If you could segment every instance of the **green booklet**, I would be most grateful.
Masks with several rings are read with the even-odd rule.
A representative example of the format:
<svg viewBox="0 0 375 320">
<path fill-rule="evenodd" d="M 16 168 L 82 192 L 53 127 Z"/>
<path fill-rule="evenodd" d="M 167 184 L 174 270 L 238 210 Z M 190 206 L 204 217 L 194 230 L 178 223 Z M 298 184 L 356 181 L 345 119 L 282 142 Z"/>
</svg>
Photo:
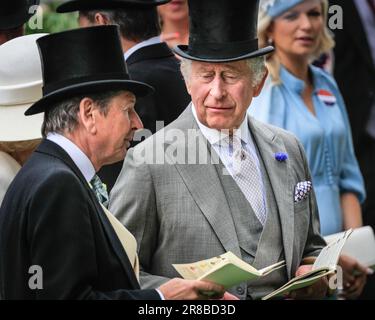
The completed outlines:
<svg viewBox="0 0 375 320">
<path fill-rule="evenodd" d="M 173 266 L 184 279 L 193 280 L 207 280 L 221 285 L 228 289 L 241 283 L 265 276 L 278 269 L 285 267 L 285 261 L 281 261 L 265 268 L 258 270 L 245 262 L 229 251 L 217 257 L 188 264 L 173 264 Z"/>
<path fill-rule="evenodd" d="M 274 271 L 287 266 L 284 260 L 259 270 L 251 266 L 229 251 L 217 257 L 187 264 L 173 264 L 173 266 L 184 279 L 193 280 L 207 280 L 221 285 L 228 289 L 233 287 L 243 282 L 249 281 L 266 276 Z M 307 273 L 294 278 L 284 285 L 261 299 L 264 300 L 283 295 L 288 292 L 306 287 L 311 285 L 323 277 L 335 272 L 340 253 L 347 239 L 353 230 L 349 229 L 333 242 L 323 248 L 321 252 L 315 261 L 311 271 Z"/>
<path fill-rule="evenodd" d="M 262 298 L 262 300 L 266 300 L 275 297 L 279 296 L 284 295 L 289 292 L 303 288 L 309 286 L 313 284 L 320 279 L 325 276 L 335 273 L 337 267 L 337 263 L 341 252 L 344 245 L 347 239 L 350 235 L 352 233 L 352 229 L 349 229 L 340 236 L 323 248 L 316 260 L 310 272 L 304 274 L 299 276 L 292 279 L 287 283 L 278 289 L 269 294 Z"/>
</svg>

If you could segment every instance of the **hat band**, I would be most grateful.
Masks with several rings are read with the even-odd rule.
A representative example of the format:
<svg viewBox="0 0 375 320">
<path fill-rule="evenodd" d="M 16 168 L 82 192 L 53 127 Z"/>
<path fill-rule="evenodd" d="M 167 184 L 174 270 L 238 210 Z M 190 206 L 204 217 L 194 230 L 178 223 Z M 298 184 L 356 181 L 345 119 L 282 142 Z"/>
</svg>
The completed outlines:
<svg viewBox="0 0 375 320">
<path fill-rule="evenodd" d="M 42 80 L 31 83 L 27 84 L 19 85 L 0 86 L 0 106 L 9 106 L 25 104 L 30 103 L 37 101 L 41 98 L 42 94 Z"/>
<path fill-rule="evenodd" d="M 123 72 L 121 73 L 113 73 L 97 74 L 89 76 L 78 77 L 60 81 L 47 84 L 43 85 L 43 96 L 47 95 L 51 93 L 67 87 L 86 83 L 95 82 L 115 80 L 130 80 L 129 74 Z"/>
<path fill-rule="evenodd" d="M 258 50 L 258 39 L 249 40 L 238 42 L 216 43 L 211 43 L 195 41 L 191 41 L 188 51 L 190 55 L 205 59 L 226 59 L 233 58 L 247 54 Z"/>
</svg>

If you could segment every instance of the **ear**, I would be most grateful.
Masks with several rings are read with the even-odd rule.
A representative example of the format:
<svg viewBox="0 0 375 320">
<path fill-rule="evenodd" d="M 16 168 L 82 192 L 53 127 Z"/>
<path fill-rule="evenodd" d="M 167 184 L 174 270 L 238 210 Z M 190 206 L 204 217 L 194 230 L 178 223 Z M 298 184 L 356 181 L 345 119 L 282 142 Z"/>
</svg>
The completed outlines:
<svg viewBox="0 0 375 320">
<path fill-rule="evenodd" d="M 256 97 L 260 95 L 258 94 L 260 94 L 266 80 L 268 75 L 268 70 L 266 67 L 266 71 L 261 81 L 258 86 L 254 88 L 254 92 L 253 97 Z"/>
<path fill-rule="evenodd" d="M 97 116 L 95 104 L 93 100 L 91 98 L 85 97 L 80 101 L 79 108 L 79 121 L 83 126 L 86 131 L 92 134 L 96 134 L 97 130 L 96 124 Z"/>
<path fill-rule="evenodd" d="M 272 39 L 272 40 L 274 39 L 273 34 L 274 36 L 274 21 L 272 21 L 266 31 L 266 35 L 268 39 Z"/>
<path fill-rule="evenodd" d="M 103 14 L 99 12 L 95 14 L 95 23 L 98 25 L 109 25 L 110 23 L 106 15 Z"/>
</svg>

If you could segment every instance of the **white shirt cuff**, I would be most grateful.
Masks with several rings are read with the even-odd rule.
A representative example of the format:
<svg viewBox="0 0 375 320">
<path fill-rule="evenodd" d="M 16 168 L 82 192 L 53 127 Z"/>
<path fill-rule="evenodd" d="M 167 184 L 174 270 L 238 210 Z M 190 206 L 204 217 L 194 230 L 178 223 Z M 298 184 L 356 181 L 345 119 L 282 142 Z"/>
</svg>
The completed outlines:
<svg viewBox="0 0 375 320">
<path fill-rule="evenodd" d="M 165 298 L 163 294 L 162 294 L 160 290 L 156 289 L 155 289 L 160 296 L 161 300 L 165 300 Z"/>
</svg>

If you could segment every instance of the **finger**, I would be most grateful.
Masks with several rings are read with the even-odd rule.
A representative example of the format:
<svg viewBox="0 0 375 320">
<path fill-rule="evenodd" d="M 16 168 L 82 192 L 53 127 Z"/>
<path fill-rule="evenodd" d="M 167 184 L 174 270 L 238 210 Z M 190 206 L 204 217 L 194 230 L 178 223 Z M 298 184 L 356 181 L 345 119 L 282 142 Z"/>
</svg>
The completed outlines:
<svg viewBox="0 0 375 320">
<path fill-rule="evenodd" d="M 229 293 L 230 292 L 225 292 L 222 299 L 225 300 L 239 300 L 239 298 L 234 295 Z"/>
<path fill-rule="evenodd" d="M 355 267 L 355 269 L 359 271 L 362 274 L 367 274 L 368 270 L 368 268 L 359 263 L 357 263 Z"/>
<path fill-rule="evenodd" d="M 206 292 L 213 292 L 215 293 L 215 297 L 222 297 L 225 291 L 225 289 L 223 286 L 207 281 L 196 281 L 195 286 L 197 290 L 203 293 Z"/>
<path fill-rule="evenodd" d="M 344 273 L 344 279 L 343 279 L 345 283 L 346 284 L 350 285 L 355 282 L 356 278 L 356 277 L 348 273 Z"/>
</svg>

